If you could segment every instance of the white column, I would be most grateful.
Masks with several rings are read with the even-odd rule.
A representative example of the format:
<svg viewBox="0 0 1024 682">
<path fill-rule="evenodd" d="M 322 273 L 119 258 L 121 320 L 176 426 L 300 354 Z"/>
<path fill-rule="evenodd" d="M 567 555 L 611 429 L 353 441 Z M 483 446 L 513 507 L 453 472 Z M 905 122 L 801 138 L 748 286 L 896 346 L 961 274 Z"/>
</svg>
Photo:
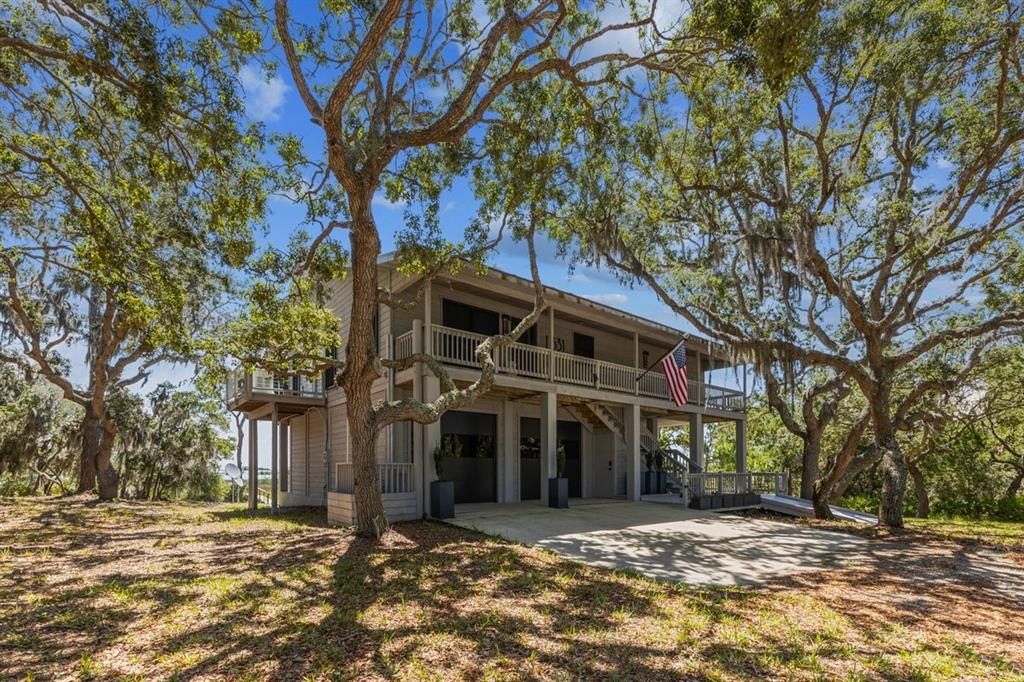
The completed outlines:
<svg viewBox="0 0 1024 682">
<path fill-rule="evenodd" d="M 439 420 L 423 426 L 423 442 L 424 458 L 426 466 L 424 479 L 425 487 L 429 488 L 429 483 L 437 479 L 433 458 L 433 454 L 441 440 L 441 424 Z M 432 375 L 425 375 L 423 379 L 423 401 L 428 402 L 433 401 L 439 396 L 440 390 L 439 380 Z M 429 497 L 429 489 L 426 493 Z"/>
<path fill-rule="evenodd" d="M 257 487 L 258 483 L 258 468 L 257 445 L 258 424 L 257 420 L 249 419 L 248 447 L 248 465 L 249 469 L 248 476 L 248 509 L 255 510 L 258 505 Z"/>
<path fill-rule="evenodd" d="M 432 292 L 429 280 L 424 286 L 424 320 L 423 343 L 423 351 L 426 353 L 432 353 L 432 326 L 434 322 L 432 316 Z"/>
<path fill-rule="evenodd" d="M 416 512 L 417 518 L 422 518 L 429 505 L 429 491 L 426 485 L 428 466 L 433 466 L 429 463 L 430 458 L 424 449 L 423 429 L 421 425 L 411 422 L 412 456 L 413 461 L 414 489 L 417 493 Z M 412 352 L 421 352 L 423 345 L 423 329 L 422 322 L 418 319 L 413 321 L 412 336 Z M 413 397 L 418 400 L 422 400 L 423 394 L 423 386 L 422 367 L 413 372 Z"/>
<path fill-rule="evenodd" d="M 515 485 L 516 475 L 519 465 L 519 449 L 516 435 L 518 430 L 517 426 L 518 416 L 515 403 L 511 401 L 504 401 L 502 413 L 502 438 L 500 451 L 502 458 L 501 475 L 498 498 L 498 502 L 519 502 L 519 495 Z"/>
<path fill-rule="evenodd" d="M 271 489 L 270 493 L 271 499 L 271 513 L 276 513 L 278 504 L 278 465 L 279 443 L 279 424 L 278 405 L 275 401 L 272 406 L 271 433 Z"/>
<path fill-rule="evenodd" d="M 634 394 L 639 395 L 639 383 L 638 379 L 640 375 L 640 361 L 639 340 L 638 333 L 634 332 L 633 336 L 634 348 Z"/>
<path fill-rule="evenodd" d="M 540 474 L 541 479 L 540 483 L 541 501 L 546 505 L 548 501 L 548 479 L 557 476 L 557 392 L 545 392 L 541 398 L 540 431 L 540 455 L 541 459 Z"/>
<path fill-rule="evenodd" d="M 698 413 L 692 413 L 690 417 L 689 437 L 690 441 L 690 458 L 700 466 L 702 470 L 705 468 L 704 449 L 704 439 L 702 414 Z"/>
<path fill-rule="evenodd" d="M 641 413 L 639 403 L 626 405 L 624 412 L 625 435 L 627 459 L 627 498 L 636 501 L 640 500 L 641 494 L 642 458 L 641 451 Z"/>
<path fill-rule="evenodd" d="M 743 473 L 747 471 L 746 423 L 746 419 L 740 419 L 736 421 L 736 436 L 735 441 L 736 453 L 736 469 L 737 473 Z"/>
<path fill-rule="evenodd" d="M 555 343 L 554 309 L 555 308 L 549 306 L 548 310 L 549 332 L 548 337 L 549 371 L 549 380 L 553 382 L 555 377 L 554 343 Z"/>
</svg>

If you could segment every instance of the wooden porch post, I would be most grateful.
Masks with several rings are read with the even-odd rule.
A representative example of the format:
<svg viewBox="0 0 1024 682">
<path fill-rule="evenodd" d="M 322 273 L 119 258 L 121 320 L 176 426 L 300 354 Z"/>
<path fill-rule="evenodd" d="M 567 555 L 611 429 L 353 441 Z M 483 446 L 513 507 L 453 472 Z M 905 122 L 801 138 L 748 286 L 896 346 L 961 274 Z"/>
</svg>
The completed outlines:
<svg viewBox="0 0 1024 682">
<path fill-rule="evenodd" d="M 271 501 L 271 514 L 276 513 L 278 505 L 278 482 L 279 422 L 278 405 L 276 401 L 272 405 L 271 432 L 271 489 L 270 493 Z"/>
<path fill-rule="evenodd" d="M 690 441 L 690 458 L 700 466 L 702 473 L 705 469 L 704 450 L 704 440 L 702 414 L 698 413 L 692 413 L 690 417 L 689 437 Z"/>
<path fill-rule="evenodd" d="M 549 381 L 554 382 L 555 372 L 554 345 L 555 334 L 554 319 L 554 308 L 552 306 L 548 308 L 549 328 L 548 340 L 549 360 Z"/>
<path fill-rule="evenodd" d="M 736 454 L 736 473 L 745 473 L 747 469 L 746 424 L 746 418 L 741 418 L 736 421 L 736 436 L 735 440 Z"/>
<path fill-rule="evenodd" d="M 541 403 L 540 428 L 541 426 L 540 449 L 541 462 L 540 471 L 540 482 L 541 500 L 544 505 L 548 505 L 548 479 L 557 476 L 557 393 L 549 391 L 542 394 Z"/>
<path fill-rule="evenodd" d="M 641 479 L 642 475 L 641 458 L 641 412 L 639 403 L 633 403 L 625 406 L 625 436 L 627 456 L 627 498 L 638 502 L 641 497 Z"/>
<path fill-rule="evenodd" d="M 633 336 L 634 344 L 634 395 L 639 395 L 639 383 L 638 379 L 640 370 L 639 363 L 640 352 L 639 349 L 638 333 L 634 332 Z"/>
<path fill-rule="evenodd" d="M 248 465 L 249 469 L 248 476 L 248 510 L 255 510 L 258 505 L 258 497 L 257 493 L 258 477 L 257 438 L 258 428 L 258 424 L 257 420 L 249 418 L 248 447 Z"/>
</svg>

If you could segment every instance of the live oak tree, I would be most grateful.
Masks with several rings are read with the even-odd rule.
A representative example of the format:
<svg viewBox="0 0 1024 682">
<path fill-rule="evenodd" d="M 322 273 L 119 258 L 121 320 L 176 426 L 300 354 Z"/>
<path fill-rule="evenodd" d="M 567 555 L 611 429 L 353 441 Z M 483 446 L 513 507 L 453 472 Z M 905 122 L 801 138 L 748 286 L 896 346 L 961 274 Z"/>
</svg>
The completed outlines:
<svg viewBox="0 0 1024 682">
<path fill-rule="evenodd" d="M 233 451 L 231 440 L 224 435 L 228 422 L 219 400 L 196 390 L 177 389 L 166 383 L 157 386 L 145 399 L 129 392 L 120 392 L 113 402 L 113 415 L 120 433 L 115 459 L 120 473 L 120 497 L 139 499 L 196 499 L 219 501 L 222 494 L 220 467 Z"/>
<path fill-rule="evenodd" d="M 65 399 L 81 407 L 79 491 L 98 489 L 103 500 L 118 494 L 118 477 L 112 461 L 118 426 L 111 416 L 109 398 L 124 389 L 144 383 L 155 364 L 189 358 L 227 282 L 227 269 L 242 264 L 252 250 L 250 224 L 262 214 L 265 173 L 255 162 L 261 134 L 245 127 L 234 75 L 241 59 L 258 43 L 245 30 L 243 5 L 228 4 L 212 10 L 203 3 L 150 3 L 144 7 L 56 2 L 37 6 L 18 3 L 1 7 L 0 172 L 0 274 L 4 294 L 0 301 L 0 360 L 24 367 L 59 388 Z M 76 365 L 84 378 L 74 379 Z"/>
<path fill-rule="evenodd" d="M 45 495 L 68 492 L 69 482 L 73 480 L 78 459 L 76 453 L 78 426 L 81 420 L 78 407 L 68 402 L 53 385 L 39 380 L 29 372 L 27 376 L 12 365 L 0 365 L 0 495 L 9 496 L 22 494 Z"/>
<path fill-rule="evenodd" d="M 698 6 L 691 20 L 734 41 L 734 60 L 709 63 L 703 77 L 678 81 L 628 125 L 611 126 L 602 142 L 603 162 L 577 165 L 565 178 L 573 193 L 562 209 L 566 234 L 580 238 L 582 257 L 611 264 L 627 278 L 643 282 L 700 331 L 728 344 L 739 357 L 763 365 L 816 367 L 848 378 L 868 405 L 868 426 L 883 465 L 880 523 L 901 527 L 907 468 L 897 437 L 924 399 L 939 389 L 930 379 L 914 383 L 909 369 L 950 343 L 980 349 L 1023 321 L 1021 240 L 1024 119 L 1019 6 L 972 3 L 861 3 L 839 2 L 808 23 L 796 22 L 802 38 L 798 59 L 782 64 L 771 58 L 771 42 L 748 43 L 731 18 Z M 753 13 L 774 4 L 747 7 Z"/>
<path fill-rule="evenodd" d="M 976 381 L 969 385 L 971 391 L 960 408 L 957 420 L 986 437 L 991 461 L 1009 471 L 1004 494 L 1005 498 L 1014 498 L 1021 494 L 1024 483 L 1024 407 L 1020 399 L 1024 392 L 1024 346 L 1018 338 L 1017 343 L 996 349 L 988 354 L 983 361 Z"/>
<path fill-rule="evenodd" d="M 440 231 L 438 197 L 457 179 L 472 175 L 483 135 L 503 125 L 495 106 L 512 87 L 544 78 L 564 80 L 579 90 L 615 80 L 622 68 L 671 60 L 677 53 L 669 48 L 640 55 L 600 46 L 617 32 L 654 31 L 653 7 L 639 8 L 619 24 L 602 23 L 599 14 L 559 0 L 497 3 L 443 3 L 389 0 L 374 4 L 327 2 L 313 15 L 294 15 L 288 0 L 277 0 L 274 7 L 275 32 L 288 74 L 312 121 L 324 131 L 324 159 L 304 157 L 297 144 L 286 144 L 290 166 L 309 169 L 307 199 L 322 192 L 339 191 L 338 215 L 329 215 L 314 201 L 308 202 L 311 222 L 319 219 L 321 227 L 309 239 L 309 258 L 296 264 L 288 285 L 290 297 L 260 299 L 282 311 L 316 288 L 301 276 L 323 247 L 336 248 L 335 232 L 348 231 L 347 275 L 353 291 L 338 378 L 346 396 L 356 490 L 357 528 L 362 534 L 379 534 L 385 525 L 373 453 L 379 431 L 399 421 L 434 422 L 446 411 L 464 405 L 489 390 L 494 378 L 493 349 L 512 342 L 538 319 L 544 304 L 535 261 L 532 269 L 536 294 L 533 309 L 509 334 L 486 338 L 475 351 L 482 368 L 479 380 L 459 389 L 431 356 L 420 354 L 398 362 L 382 359 L 374 346 L 372 326 L 377 305 L 401 306 L 417 299 L 418 292 L 400 298 L 381 286 L 376 273 L 382 238 L 372 208 L 378 191 L 422 209 L 407 211 L 405 228 L 398 238 L 398 261 L 403 270 L 428 276 L 466 260 L 478 263 L 495 241 L 489 230 L 492 220 L 504 224 L 512 237 L 531 239 L 539 217 L 520 201 L 496 202 L 502 209 L 485 214 L 468 228 L 465 240 L 454 245 Z M 421 363 L 440 379 L 441 395 L 434 401 L 402 400 L 373 404 L 371 385 L 386 370 L 398 370 Z M 316 348 L 308 346 L 281 360 L 310 367 Z M 309 309 L 294 315 L 311 321 L 317 316 Z M 260 327 L 258 323 L 242 327 L 250 332 Z"/>
<path fill-rule="evenodd" d="M 808 380 L 786 389 L 772 365 L 767 363 L 759 366 L 765 385 L 766 400 L 788 430 L 801 440 L 801 478 L 800 497 L 812 501 L 816 518 L 828 519 L 833 517 L 830 506 L 836 486 L 848 469 L 858 451 L 869 418 L 866 412 L 855 415 L 845 424 L 841 410 L 851 390 L 846 377 L 841 374 L 824 374 L 812 372 Z M 822 474 L 823 445 L 828 432 L 839 430 Z M 784 366 L 783 372 L 793 368 Z"/>
</svg>

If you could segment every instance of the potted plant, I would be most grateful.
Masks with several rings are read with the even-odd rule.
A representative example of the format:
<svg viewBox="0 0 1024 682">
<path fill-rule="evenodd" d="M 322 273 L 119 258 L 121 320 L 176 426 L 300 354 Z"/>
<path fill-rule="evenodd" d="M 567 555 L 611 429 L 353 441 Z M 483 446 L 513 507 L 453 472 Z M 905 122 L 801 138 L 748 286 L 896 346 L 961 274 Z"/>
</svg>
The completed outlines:
<svg viewBox="0 0 1024 682">
<path fill-rule="evenodd" d="M 462 442 L 454 435 L 446 435 L 441 439 L 441 443 L 436 447 L 433 453 L 433 460 L 438 480 L 432 481 L 430 485 L 430 516 L 439 519 L 454 518 L 454 481 L 444 480 L 443 475 L 444 459 L 461 457 Z"/>
<path fill-rule="evenodd" d="M 557 508 L 568 508 L 568 479 L 564 477 L 564 472 L 566 460 L 566 455 L 564 445 L 559 445 L 556 451 L 556 457 L 557 475 L 553 478 L 549 478 L 549 488 L 548 503 L 550 507 Z"/>
<path fill-rule="evenodd" d="M 665 457 L 664 453 L 660 448 L 655 452 L 654 459 L 656 474 L 657 487 L 656 492 L 659 494 L 664 494 L 668 492 L 667 485 L 667 473 L 665 470 Z"/>
<path fill-rule="evenodd" d="M 653 452 L 647 450 L 644 454 L 645 462 L 647 469 L 643 474 L 641 494 L 654 494 L 657 490 L 657 477 L 654 469 L 655 465 L 655 457 Z"/>
</svg>

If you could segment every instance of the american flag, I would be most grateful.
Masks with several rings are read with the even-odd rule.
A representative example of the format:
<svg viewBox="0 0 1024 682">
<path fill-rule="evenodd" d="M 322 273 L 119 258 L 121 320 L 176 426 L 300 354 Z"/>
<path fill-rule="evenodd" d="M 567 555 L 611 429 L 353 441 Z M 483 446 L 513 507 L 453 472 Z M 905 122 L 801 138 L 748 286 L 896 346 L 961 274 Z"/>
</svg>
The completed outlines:
<svg viewBox="0 0 1024 682">
<path fill-rule="evenodd" d="M 674 350 L 663 358 L 662 365 L 672 399 L 677 405 L 682 406 L 688 402 L 688 381 L 686 373 L 686 356 L 685 343 L 681 342 Z"/>
</svg>

